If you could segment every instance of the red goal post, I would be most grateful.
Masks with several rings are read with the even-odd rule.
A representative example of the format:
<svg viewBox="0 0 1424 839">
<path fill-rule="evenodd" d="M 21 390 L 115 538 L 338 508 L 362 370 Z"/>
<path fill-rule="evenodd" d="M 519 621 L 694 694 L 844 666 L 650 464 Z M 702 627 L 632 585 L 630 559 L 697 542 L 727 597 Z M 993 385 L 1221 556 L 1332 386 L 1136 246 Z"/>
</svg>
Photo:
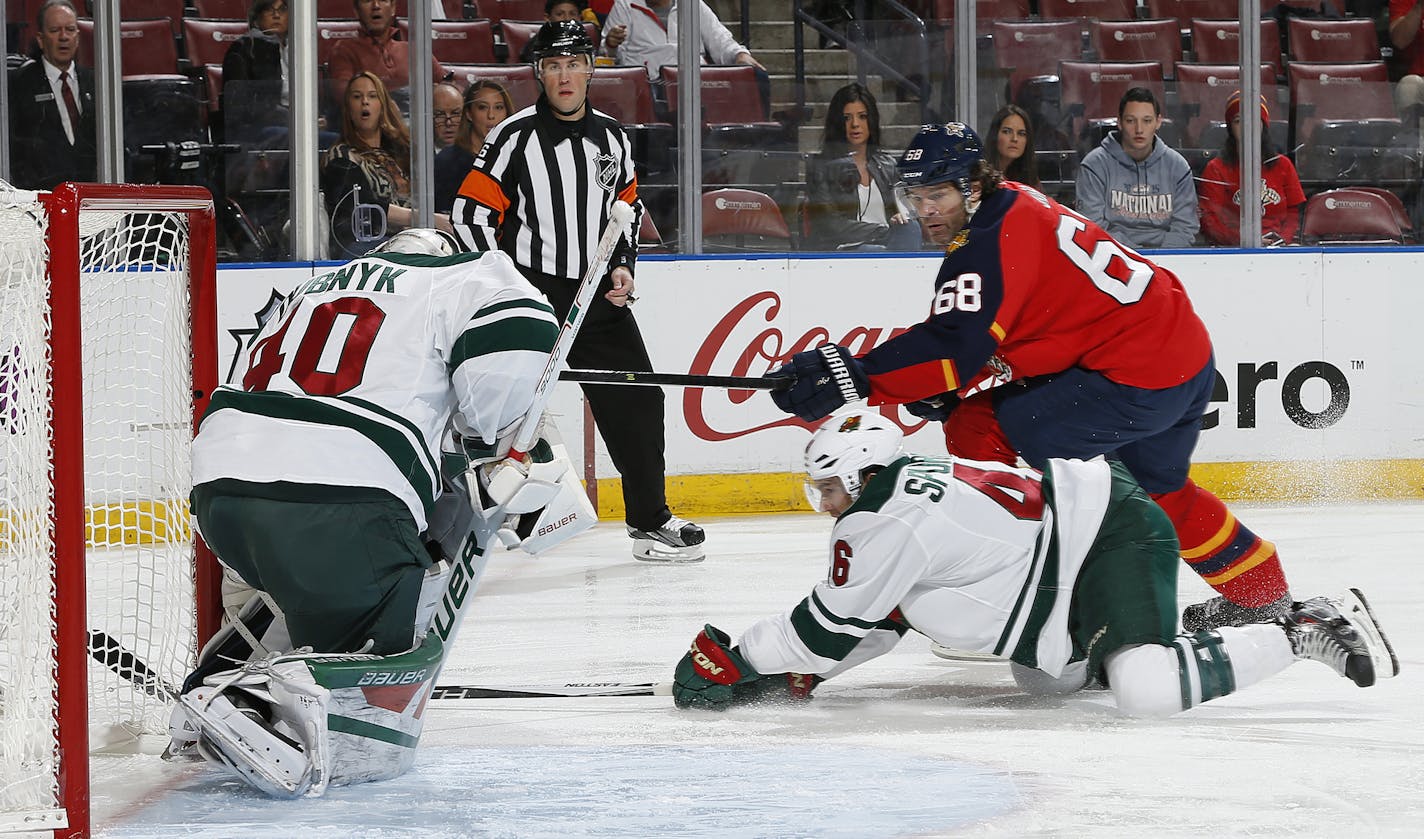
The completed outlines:
<svg viewBox="0 0 1424 839">
<path fill-rule="evenodd" d="M 90 821 L 89 753 L 118 733 L 149 746 L 163 738 L 169 697 L 160 690 L 141 690 L 111 658 L 108 669 L 91 655 L 91 630 L 113 639 L 170 685 L 178 684 L 220 619 L 217 565 L 193 529 L 187 501 L 191 483 L 187 449 L 218 380 L 213 199 L 200 187 L 65 183 L 49 193 L 0 192 L 0 241 L 6 313 L 0 314 L 0 528 L 0 576 L 0 610 L 49 595 L 52 605 L 14 619 L 0 614 L 0 830 L 53 830 L 56 836 L 88 836 Z M 18 665 L 25 655 L 43 657 L 47 621 L 54 666 L 35 665 L 28 681 Z M 44 677 L 52 679 L 47 716 Z"/>
</svg>

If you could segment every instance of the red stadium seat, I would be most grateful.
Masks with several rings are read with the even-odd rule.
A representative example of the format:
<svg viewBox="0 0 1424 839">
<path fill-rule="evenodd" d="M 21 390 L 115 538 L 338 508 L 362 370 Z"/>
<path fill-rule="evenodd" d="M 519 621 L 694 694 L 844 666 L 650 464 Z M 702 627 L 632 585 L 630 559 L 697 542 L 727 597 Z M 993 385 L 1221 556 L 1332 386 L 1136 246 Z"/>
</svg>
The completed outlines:
<svg viewBox="0 0 1424 839">
<path fill-rule="evenodd" d="M 185 4 L 184 0 L 124 0 L 119 5 L 121 20 L 133 21 L 162 18 L 168 20 L 172 34 L 176 36 L 180 33 Z"/>
<path fill-rule="evenodd" d="M 508 91 L 514 104 L 516 111 L 531 105 L 537 100 L 539 93 L 533 69 L 530 65 L 511 65 L 497 64 L 463 65 L 445 64 L 445 69 L 454 73 L 453 82 L 462 89 L 474 82 L 483 79 L 498 82 Z"/>
<path fill-rule="evenodd" d="M 481 16 L 489 19 L 495 23 L 501 23 L 505 20 L 518 21 L 542 21 L 544 13 L 544 0 L 479 0 L 478 7 Z"/>
<path fill-rule="evenodd" d="M 1155 61 L 1161 63 L 1165 78 L 1175 78 L 1175 65 L 1182 60 L 1181 35 L 1174 17 L 1152 20 L 1128 21 L 1095 21 L 1091 27 L 1092 41 L 1101 61 L 1119 62 L 1130 61 Z"/>
<path fill-rule="evenodd" d="M 976 26 L 977 34 L 988 34 L 993 22 L 1000 19 L 1019 19 L 1028 18 L 1030 14 L 1030 0 L 976 0 Z M 931 15 L 935 21 L 945 25 L 954 24 L 956 0 L 934 0 Z"/>
<path fill-rule="evenodd" d="M 705 250 L 709 252 L 773 251 L 789 251 L 791 234 L 777 203 L 767 194 L 751 190 L 727 188 L 705 192 L 702 197 L 703 233 Z"/>
<path fill-rule="evenodd" d="M 1239 64 L 1199 64 L 1183 63 L 1178 65 L 1177 85 L 1179 102 L 1185 113 L 1182 144 L 1189 147 L 1215 147 L 1217 143 L 1203 143 L 1202 136 L 1212 124 L 1224 125 L 1225 107 L 1233 92 L 1240 88 Z M 1260 75 L 1261 90 L 1269 103 L 1276 101 L 1275 76 L 1268 64 L 1262 63 Z"/>
<path fill-rule="evenodd" d="M 663 240 L 651 214 L 645 210 L 639 222 L 638 243 L 639 251 L 653 251 L 662 250 Z"/>
<path fill-rule="evenodd" d="M 1309 142 L 1317 127 L 1325 122 L 1384 121 L 1399 124 L 1386 67 L 1383 62 L 1334 64 L 1291 62 L 1288 67 L 1290 98 L 1294 112 L 1295 144 L 1302 145 Z"/>
<path fill-rule="evenodd" d="M 440 4 L 444 11 L 446 20 L 457 21 L 464 19 L 463 6 L 465 0 L 441 0 Z M 403 19 L 408 16 L 408 9 L 409 3 L 405 0 L 397 0 L 396 7 L 396 14 Z M 432 2 L 432 6 L 438 5 Z"/>
<path fill-rule="evenodd" d="M 1188 30 L 1192 19 L 1235 19 L 1239 13 L 1239 0 L 1146 0 L 1146 7 L 1149 18 L 1175 18 L 1182 30 Z"/>
<path fill-rule="evenodd" d="M 120 21 L 121 72 L 124 77 L 144 75 L 172 75 L 178 72 L 177 50 L 169 23 L 165 18 L 160 20 Z M 77 60 L 80 65 L 92 67 L 94 59 L 94 22 L 90 19 L 80 19 L 78 23 L 80 45 Z"/>
<path fill-rule="evenodd" d="M 219 64 L 207 64 L 203 66 L 209 115 L 221 109 L 221 99 L 223 75 L 223 67 Z"/>
<path fill-rule="evenodd" d="M 1081 31 L 1078 22 L 1071 20 L 1043 21 L 1019 21 L 995 20 L 991 25 L 996 63 L 1000 68 L 1011 70 L 1009 84 L 1009 101 L 1018 102 L 1020 91 L 1027 80 L 1034 77 L 1057 76 L 1059 62 L 1080 59 L 1082 55 Z"/>
<path fill-rule="evenodd" d="M 506 61 L 511 64 L 520 63 L 520 57 L 528 42 L 543 24 L 543 20 L 535 21 L 524 21 L 512 19 L 505 19 L 500 24 L 501 28 L 508 51 Z M 591 40 L 597 45 L 599 41 L 600 34 L 596 26 L 590 23 L 585 23 L 584 27 Z"/>
<path fill-rule="evenodd" d="M 1044 19 L 1065 19 L 1088 18 L 1100 20 L 1131 20 L 1136 19 L 1137 0 L 1039 0 L 1039 16 Z"/>
<path fill-rule="evenodd" d="M 360 34 L 360 25 L 356 20 L 350 20 L 319 19 L 317 23 L 317 61 L 319 65 L 325 65 L 329 63 L 333 52 L 342 39 L 356 39 Z"/>
<path fill-rule="evenodd" d="M 354 20 L 356 16 L 353 2 L 349 0 L 316 0 L 317 13 L 318 19 L 347 19 Z"/>
<path fill-rule="evenodd" d="M 211 19 L 238 20 L 246 21 L 250 0 L 194 0 L 194 5 L 199 17 Z"/>
<path fill-rule="evenodd" d="M 1134 87 L 1144 87 L 1151 90 L 1163 106 L 1166 102 L 1162 68 L 1159 62 L 1084 62 L 1066 61 L 1060 63 L 1061 94 L 1063 103 L 1071 103 L 1074 110 L 1081 108 L 1081 112 L 1074 113 L 1071 125 L 1070 137 L 1076 139 L 1085 136 L 1089 128 L 1103 128 L 1116 125 L 1120 100 L 1127 90 Z"/>
<path fill-rule="evenodd" d="M 599 67 L 592 76 L 588 95 L 592 106 L 626 125 L 643 125 L 659 123 L 654 107 L 651 86 L 643 67 Z"/>
<path fill-rule="evenodd" d="M 1403 244 L 1405 237 L 1390 202 L 1376 192 L 1345 188 L 1324 191 L 1309 198 L 1304 211 L 1302 236 L 1305 244 L 1329 245 L 1334 244 Z"/>
<path fill-rule="evenodd" d="M 466 20 L 432 21 L 432 50 L 435 57 L 442 63 L 478 64 L 496 62 L 492 25 L 490 20 Z"/>
<path fill-rule="evenodd" d="M 1191 24 L 1192 44 L 1198 62 L 1205 64 L 1218 64 L 1239 63 L 1240 22 L 1236 20 L 1217 20 L 1193 19 Z M 1273 18 L 1267 18 L 1260 21 L 1261 60 L 1272 67 L 1272 72 L 1279 78 L 1283 73 L 1279 46 L 1279 26 Z"/>
<path fill-rule="evenodd" d="M 1376 195 L 1390 207 L 1401 230 L 1406 244 L 1413 244 L 1415 239 L 1413 224 L 1408 211 L 1399 195 L 1385 188 L 1368 186 L 1356 186 L 1351 188 L 1358 191 L 1372 193 Z"/>
<path fill-rule="evenodd" d="M 231 44 L 249 31 L 246 21 L 212 20 L 187 18 L 183 20 L 185 56 L 191 66 L 196 67 L 211 65 L 221 65 Z"/>
<path fill-rule="evenodd" d="M 780 128 L 779 123 L 769 122 L 763 117 L 764 107 L 756 81 L 754 68 L 744 65 L 732 66 L 707 66 L 701 68 L 702 105 L 705 122 L 709 127 L 740 125 L 773 126 Z M 665 65 L 660 71 L 670 111 L 676 112 L 678 100 L 678 67 Z"/>
<path fill-rule="evenodd" d="M 1368 18 L 1356 18 L 1332 20 L 1291 17 L 1287 26 L 1289 56 L 1292 61 L 1340 63 L 1378 61 L 1382 58 L 1374 21 Z"/>
</svg>

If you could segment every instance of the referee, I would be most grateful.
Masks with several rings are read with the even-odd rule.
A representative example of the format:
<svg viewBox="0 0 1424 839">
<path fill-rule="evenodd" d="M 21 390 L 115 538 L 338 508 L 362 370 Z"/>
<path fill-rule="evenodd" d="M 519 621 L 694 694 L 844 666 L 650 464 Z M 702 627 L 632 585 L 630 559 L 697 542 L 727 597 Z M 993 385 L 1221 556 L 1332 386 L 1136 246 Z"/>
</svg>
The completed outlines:
<svg viewBox="0 0 1424 839">
<path fill-rule="evenodd" d="M 550 302 L 559 318 L 564 318 L 609 218 L 612 202 L 622 199 L 634 208 L 634 236 L 619 241 L 604 279 L 568 355 L 571 368 L 652 371 L 651 362 L 632 312 L 637 226 L 642 214 L 629 141 L 616 120 L 587 106 L 594 46 L 579 22 L 563 21 L 543 24 L 530 43 L 541 94 L 536 103 L 503 121 L 490 132 L 455 200 L 450 216 L 457 236 L 471 250 L 503 250 Z M 703 559 L 703 529 L 671 514 L 665 499 L 664 396 L 658 387 L 584 386 L 584 391 L 611 458 L 622 478 L 627 532 L 634 540 L 633 557 L 647 561 L 694 562 Z"/>
</svg>

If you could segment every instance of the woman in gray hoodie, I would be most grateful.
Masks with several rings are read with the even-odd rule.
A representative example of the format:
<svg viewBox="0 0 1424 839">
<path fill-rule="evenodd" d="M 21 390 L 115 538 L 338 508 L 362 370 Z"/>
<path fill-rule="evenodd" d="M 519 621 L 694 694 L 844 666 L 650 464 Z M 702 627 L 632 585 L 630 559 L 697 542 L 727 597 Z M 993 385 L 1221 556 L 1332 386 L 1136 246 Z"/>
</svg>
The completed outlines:
<svg viewBox="0 0 1424 839">
<path fill-rule="evenodd" d="M 1077 210 L 1103 228 L 1118 241 L 1138 249 L 1183 248 L 1193 246 L 1199 227 L 1196 190 L 1190 164 L 1178 153 L 1155 136 L 1161 121 L 1160 105 L 1151 90 L 1137 86 L 1128 90 L 1120 101 L 1118 127 L 1082 159 L 1077 180 Z"/>
</svg>

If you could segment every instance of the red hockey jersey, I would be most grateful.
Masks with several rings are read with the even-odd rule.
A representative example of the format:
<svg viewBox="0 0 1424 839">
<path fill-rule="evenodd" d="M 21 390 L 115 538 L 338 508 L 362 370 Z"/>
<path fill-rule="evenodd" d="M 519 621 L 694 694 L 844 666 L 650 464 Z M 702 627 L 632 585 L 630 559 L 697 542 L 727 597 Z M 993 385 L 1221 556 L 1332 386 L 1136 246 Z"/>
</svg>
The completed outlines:
<svg viewBox="0 0 1424 839">
<path fill-rule="evenodd" d="M 870 404 L 905 403 L 950 391 L 965 395 L 1011 381 L 1079 367 L 1099 372 L 1114 382 L 1156 390 L 1183 382 L 1202 370 L 1211 356 L 1209 336 L 1176 276 L 1113 239 L 1094 223 L 1029 187 L 1009 182 L 989 196 L 949 247 L 939 272 L 928 319 L 861 356 L 871 384 Z"/>
</svg>

